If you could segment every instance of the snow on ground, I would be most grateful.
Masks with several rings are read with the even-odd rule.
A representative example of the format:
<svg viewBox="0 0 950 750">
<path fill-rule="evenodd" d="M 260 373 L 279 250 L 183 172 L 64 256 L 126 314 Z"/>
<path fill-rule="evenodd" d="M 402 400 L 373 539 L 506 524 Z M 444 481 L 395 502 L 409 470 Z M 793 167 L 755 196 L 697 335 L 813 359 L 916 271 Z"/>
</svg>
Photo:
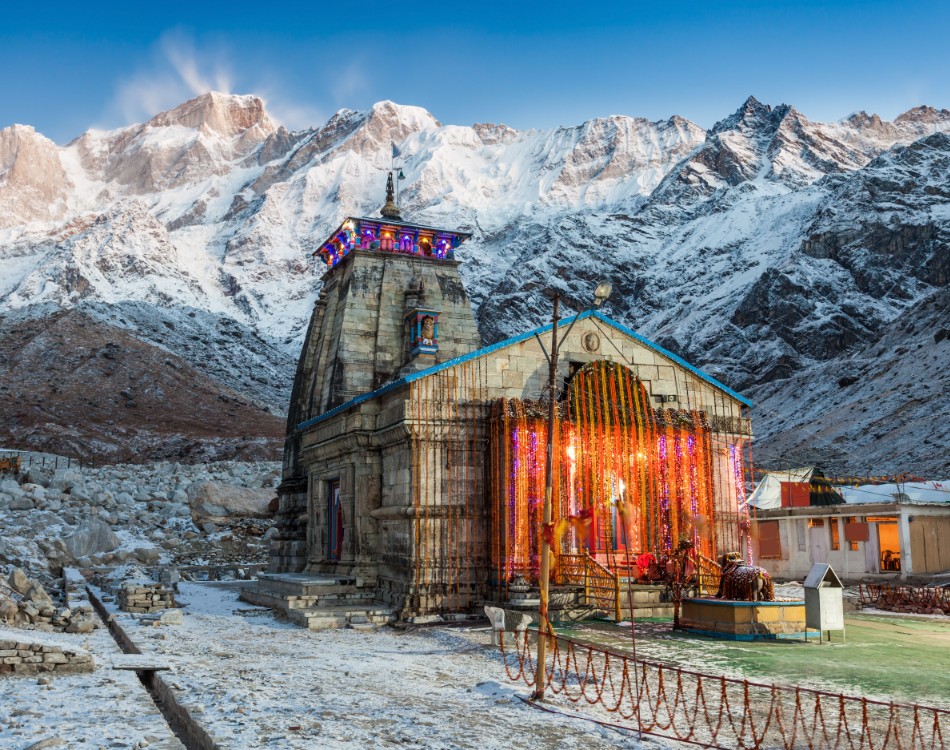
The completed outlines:
<svg viewBox="0 0 950 750">
<path fill-rule="evenodd" d="M 235 586 L 216 584 L 182 584 L 180 598 L 188 604 L 183 626 L 149 629 L 136 623 L 131 615 L 118 614 L 121 624 L 146 654 L 162 654 L 173 666 L 164 676 L 178 691 L 177 698 L 222 746 L 239 750 L 254 748 L 346 748 L 387 747 L 495 750 L 518 748 L 631 748 L 657 746 L 649 740 L 639 744 L 634 734 L 541 711 L 522 702 L 517 696 L 528 696 L 527 686 L 508 682 L 497 651 L 488 647 L 489 629 L 460 631 L 444 628 L 375 631 L 337 630 L 313 632 L 276 620 L 269 611 L 240 603 Z"/>
<path fill-rule="evenodd" d="M 0 750 L 21 750 L 43 740 L 61 739 L 63 743 L 46 745 L 51 748 L 82 748 L 89 750 L 104 748 L 134 748 L 147 747 L 151 750 L 182 750 L 183 746 L 175 737 L 134 672 L 111 670 L 111 657 L 122 653 L 105 627 L 100 627 L 88 635 L 57 634 L 53 637 L 34 631 L 16 631 L 23 642 L 48 641 L 92 652 L 96 663 L 95 671 L 87 674 L 0 677 Z"/>
</svg>

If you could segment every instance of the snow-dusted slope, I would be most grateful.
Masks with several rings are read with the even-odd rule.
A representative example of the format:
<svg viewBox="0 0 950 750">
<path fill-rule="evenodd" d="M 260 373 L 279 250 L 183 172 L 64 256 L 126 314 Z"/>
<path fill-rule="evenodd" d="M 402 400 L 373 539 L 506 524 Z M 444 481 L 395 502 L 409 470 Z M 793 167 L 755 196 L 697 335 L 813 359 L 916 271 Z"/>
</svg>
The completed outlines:
<svg viewBox="0 0 950 750">
<path fill-rule="evenodd" d="M 806 372 L 827 379 L 825 364 L 866 349 L 895 320 L 947 283 L 950 112 L 921 106 L 889 122 L 861 112 L 837 123 L 814 123 L 790 106 L 769 107 L 752 98 L 708 132 L 677 116 L 657 123 L 618 115 L 551 130 L 519 131 L 497 124 L 443 125 L 424 109 L 381 102 L 364 112 L 342 110 L 320 128 L 292 133 L 275 126 L 257 97 L 206 94 L 130 129 L 87 133 L 61 148 L 21 125 L 0 132 L 0 309 L 28 315 L 75 305 L 173 350 L 272 403 L 290 386 L 290 361 L 296 353 L 323 275 L 311 252 L 347 214 L 373 214 L 380 206 L 393 143 L 400 149 L 405 176 L 399 200 L 405 214 L 420 222 L 468 228 L 475 235 L 459 252 L 484 336 L 489 341 L 545 321 L 549 312 L 540 291 L 554 282 L 581 304 L 594 282 L 607 276 L 616 286 L 609 313 L 738 387 L 747 388 Z M 234 321 L 232 336 L 208 335 L 203 354 L 187 347 L 190 336 L 148 334 L 150 320 L 173 332 L 195 320 Z"/>
</svg>

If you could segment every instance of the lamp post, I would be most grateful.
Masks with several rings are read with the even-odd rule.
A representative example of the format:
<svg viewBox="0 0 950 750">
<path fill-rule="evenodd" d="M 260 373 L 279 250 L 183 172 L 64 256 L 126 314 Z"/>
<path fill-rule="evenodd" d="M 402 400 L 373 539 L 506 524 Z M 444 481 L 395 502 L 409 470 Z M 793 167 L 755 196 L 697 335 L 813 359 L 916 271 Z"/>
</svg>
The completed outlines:
<svg viewBox="0 0 950 750">
<path fill-rule="evenodd" d="M 559 343 L 558 333 L 560 293 L 553 292 L 553 303 L 551 352 L 547 357 L 549 365 L 548 404 L 548 427 L 546 451 L 545 490 L 543 509 L 541 544 L 540 595 L 539 614 L 539 628 L 535 680 L 535 689 L 531 700 L 544 700 L 546 673 L 546 645 L 551 629 L 548 617 L 550 562 L 550 547 L 546 530 L 550 527 L 552 514 L 554 437 L 556 425 L 556 414 L 557 402 L 556 395 L 559 348 L 579 318 L 582 311 L 577 313 Z M 609 297 L 613 286 L 608 282 L 600 282 L 596 288 L 592 307 L 598 307 Z"/>
</svg>

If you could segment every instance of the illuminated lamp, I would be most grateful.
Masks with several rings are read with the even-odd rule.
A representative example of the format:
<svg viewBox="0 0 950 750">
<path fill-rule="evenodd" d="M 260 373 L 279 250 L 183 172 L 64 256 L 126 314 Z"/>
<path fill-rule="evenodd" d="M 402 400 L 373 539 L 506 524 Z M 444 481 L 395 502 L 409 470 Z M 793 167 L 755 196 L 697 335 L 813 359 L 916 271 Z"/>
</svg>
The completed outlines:
<svg viewBox="0 0 950 750">
<path fill-rule="evenodd" d="M 612 284 L 609 282 L 600 282 L 594 292 L 594 298 L 593 305 L 598 308 L 610 295 L 612 291 Z"/>
</svg>

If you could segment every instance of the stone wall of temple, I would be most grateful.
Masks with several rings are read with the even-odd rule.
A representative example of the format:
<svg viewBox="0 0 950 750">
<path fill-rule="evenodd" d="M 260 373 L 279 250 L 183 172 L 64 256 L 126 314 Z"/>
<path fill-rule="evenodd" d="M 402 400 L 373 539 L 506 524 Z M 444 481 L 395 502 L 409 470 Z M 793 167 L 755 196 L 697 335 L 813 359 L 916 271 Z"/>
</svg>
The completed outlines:
<svg viewBox="0 0 950 750">
<path fill-rule="evenodd" d="M 538 399 L 548 376 L 545 356 L 533 335 L 411 381 L 317 422 L 298 433 L 288 493 L 281 496 L 281 508 L 302 508 L 307 571 L 353 575 L 381 601 L 395 606 L 403 616 L 432 612 L 468 610 L 487 597 L 488 585 L 489 486 L 487 426 L 491 403 L 500 398 Z M 562 343 L 559 373 L 562 382 L 580 365 L 600 358 L 617 361 L 632 369 L 643 382 L 654 406 L 704 411 L 709 419 L 737 431 L 717 431 L 718 464 L 716 481 L 723 484 L 720 495 L 724 508 L 737 502 L 736 490 L 725 485 L 735 478 L 729 452 L 745 438 L 742 402 L 676 361 L 603 320 L 591 317 L 579 321 Z M 373 362 L 395 364 L 363 331 L 356 342 L 329 344 L 315 331 L 316 344 L 309 349 L 315 364 L 326 360 L 319 347 L 335 347 L 343 362 L 355 363 L 359 353 L 373 352 Z M 331 481 L 339 481 L 345 528 L 343 552 L 339 560 L 328 560 L 327 495 Z M 279 543 L 281 565 L 300 564 L 301 528 Z M 435 274 L 434 262 L 396 257 L 398 271 L 385 270 L 394 285 L 413 278 L 409 272 L 419 261 Z M 333 403 L 335 383 L 370 382 L 346 379 L 345 371 L 341 381 L 313 376 L 313 393 L 325 393 L 322 409 Z M 329 288 L 321 315 L 329 315 L 333 294 L 351 295 Z M 458 334 L 451 345 L 463 349 L 466 335 Z M 306 491 L 291 483 L 293 476 L 305 478 Z M 344 304 L 333 315 L 351 313 Z M 562 335 L 570 321 L 562 322 Z"/>
<path fill-rule="evenodd" d="M 354 250 L 327 274 L 311 320 L 299 361 L 289 407 L 282 482 L 279 491 L 278 532 L 271 559 L 272 571 L 297 572 L 310 564 L 316 531 L 308 525 L 326 522 L 312 511 L 310 458 L 306 465 L 300 461 L 301 432 L 296 428 L 300 423 L 409 372 L 424 369 L 479 348 L 480 340 L 471 306 L 460 277 L 457 262 L 400 254 Z M 404 315 L 412 306 L 429 308 L 439 311 L 438 353 L 410 356 Z M 347 489 L 345 477 L 340 485 L 347 497 L 361 495 L 359 488 Z M 365 472 L 353 468 L 355 481 L 361 487 L 366 484 Z M 367 545 L 376 529 L 370 528 L 360 532 Z M 323 473 L 345 473 L 340 467 L 325 467 Z M 364 507 L 351 509 L 360 517 Z"/>
</svg>

